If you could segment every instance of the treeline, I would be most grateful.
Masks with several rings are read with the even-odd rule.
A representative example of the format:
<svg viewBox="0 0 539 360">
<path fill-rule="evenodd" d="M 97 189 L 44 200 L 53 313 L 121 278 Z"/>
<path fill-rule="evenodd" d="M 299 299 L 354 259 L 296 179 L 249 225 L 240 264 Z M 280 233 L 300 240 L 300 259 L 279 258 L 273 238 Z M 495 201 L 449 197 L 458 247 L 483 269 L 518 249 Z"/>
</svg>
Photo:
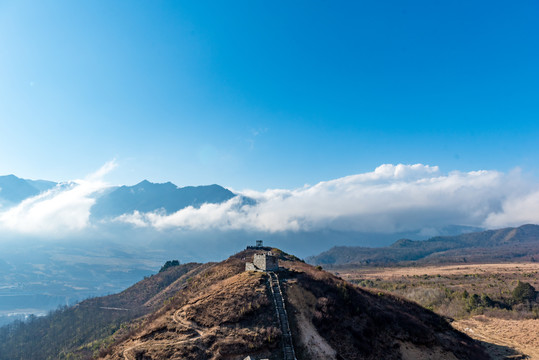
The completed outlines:
<svg viewBox="0 0 539 360">
<path fill-rule="evenodd" d="M 150 312 L 161 305 L 158 301 L 153 307 L 145 305 L 148 301 L 158 295 L 171 284 L 200 265 L 195 263 L 181 265 L 169 260 L 166 264 L 174 263 L 161 272 L 146 278 L 120 293 L 103 297 L 88 299 L 72 307 L 62 307 L 43 317 L 32 317 L 26 321 L 18 321 L 0 328 L 0 360 L 76 360 L 90 359 L 109 344 L 112 340 L 111 335 L 131 321 Z"/>
<path fill-rule="evenodd" d="M 75 359 L 90 359 L 97 350 L 103 345 L 107 338 L 120 328 L 122 323 L 141 315 L 139 312 L 103 309 L 83 306 L 63 307 L 44 317 L 32 317 L 25 322 L 19 321 L 0 328 L 0 359 L 5 360 Z"/>
</svg>

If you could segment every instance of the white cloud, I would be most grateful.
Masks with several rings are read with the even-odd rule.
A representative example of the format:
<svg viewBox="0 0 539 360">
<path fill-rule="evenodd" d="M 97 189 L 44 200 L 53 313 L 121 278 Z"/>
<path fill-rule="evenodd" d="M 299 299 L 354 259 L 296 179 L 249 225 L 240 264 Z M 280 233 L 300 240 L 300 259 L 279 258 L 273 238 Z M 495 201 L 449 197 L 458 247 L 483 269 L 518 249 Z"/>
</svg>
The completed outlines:
<svg viewBox="0 0 539 360">
<path fill-rule="evenodd" d="M 89 224 L 90 207 L 95 203 L 94 195 L 108 186 L 102 179 L 106 174 L 116 167 L 115 161 L 111 161 L 102 166 L 99 170 L 82 180 L 78 180 L 58 185 L 54 188 L 36 196 L 26 199 L 16 206 L 0 213 L 0 228 L 6 230 L 18 233 L 49 236 L 58 236 L 67 235 L 87 228 Z"/>
<path fill-rule="evenodd" d="M 270 189 L 263 192 L 248 190 L 238 192 L 257 201 L 256 205 L 246 205 L 239 196 L 221 204 L 204 204 L 200 208 L 188 207 L 172 214 L 161 212 L 123 214 L 113 221 L 139 227 L 161 230 L 252 230 L 269 232 L 330 229 L 348 231 L 387 233 L 419 230 L 426 235 L 435 235 L 439 229 L 449 225 L 483 226 L 490 228 L 520 225 L 524 223 L 539 223 L 539 185 L 528 179 L 523 179 L 519 171 L 507 173 L 485 170 L 466 172 L 455 171 L 443 174 L 438 167 L 419 164 L 411 165 L 400 165 L 383 164 L 371 172 L 348 176 L 296 189 Z M 14 207 L 0 212 L 0 229 L 29 234 L 62 236 L 84 231 L 93 226 L 90 222 L 90 210 L 98 194 L 109 186 L 101 179 L 117 165 L 112 161 L 84 179 L 61 185 L 40 195 L 26 200 Z"/>
<path fill-rule="evenodd" d="M 497 228 L 507 226 L 518 226 L 524 224 L 532 223 L 539 224 L 539 190 L 528 194 L 507 199 L 503 204 L 502 211 L 489 214 L 485 221 L 485 225 L 490 228 Z"/>
<path fill-rule="evenodd" d="M 105 176 L 116 168 L 118 165 L 115 159 L 112 160 L 107 162 L 100 168 L 95 172 L 87 176 L 86 179 L 88 181 L 96 182 L 100 183 Z"/>
<path fill-rule="evenodd" d="M 438 167 L 419 164 L 411 165 L 400 165 L 383 164 L 371 172 L 349 176 L 293 190 L 274 189 L 261 192 L 247 190 L 240 193 L 258 200 L 256 206 L 242 205 L 239 196 L 222 204 L 206 204 L 198 208 L 189 207 L 169 215 L 162 213 L 137 213 L 120 216 L 116 221 L 125 222 L 138 226 L 149 226 L 159 229 L 177 228 L 190 230 L 209 229 L 244 229 L 265 231 L 308 230 L 330 229 L 388 233 L 421 229 L 425 233 L 436 233 L 435 229 L 449 225 L 488 226 L 505 226 L 504 219 L 505 209 L 514 211 L 516 206 L 508 207 L 512 198 L 523 190 L 532 188 L 535 184 L 525 183 L 518 172 L 506 174 L 495 171 L 452 172 L 448 174 L 442 174 Z M 539 222 L 539 212 L 535 212 L 535 218 L 531 217 L 529 222 Z"/>
</svg>

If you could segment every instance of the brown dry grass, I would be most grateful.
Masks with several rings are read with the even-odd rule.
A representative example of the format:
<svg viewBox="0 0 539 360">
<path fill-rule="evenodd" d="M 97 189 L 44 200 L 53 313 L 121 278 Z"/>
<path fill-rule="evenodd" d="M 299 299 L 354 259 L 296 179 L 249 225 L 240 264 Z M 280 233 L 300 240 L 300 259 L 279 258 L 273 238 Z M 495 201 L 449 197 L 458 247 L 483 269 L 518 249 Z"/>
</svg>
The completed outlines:
<svg viewBox="0 0 539 360">
<path fill-rule="evenodd" d="M 426 275 L 431 276 L 439 275 L 446 276 L 452 275 L 481 274 L 489 273 L 496 274 L 512 274 L 520 272 L 529 273 L 539 273 L 539 263 L 502 263 L 498 264 L 478 264 L 456 265 L 432 266 L 410 267 L 372 267 L 344 269 L 337 270 L 332 272 L 347 280 L 351 280 L 361 278 L 372 278 L 390 279 L 394 278 Z"/>
<path fill-rule="evenodd" d="M 264 306 L 267 307 L 272 304 L 266 293 L 266 281 L 264 273 L 250 272 L 244 272 L 230 278 L 226 279 L 211 287 L 208 291 L 195 298 L 185 306 L 185 317 L 189 320 L 195 321 L 199 324 L 208 327 L 219 325 L 226 323 L 236 323 L 246 315 L 255 311 Z"/>
<path fill-rule="evenodd" d="M 276 319 L 268 295 L 266 275 L 261 273 L 243 272 L 244 262 L 235 256 L 225 261 L 207 268 L 185 281 L 187 286 L 179 291 L 161 310 L 142 320 L 138 327 L 132 327 L 131 331 L 118 338 L 116 343 L 104 357 L 106 359 L 125 360 L 144 359 L 180 359 L 187 360 L 202 359 L 223 360 L 243 358 L 243 354 L 257 354 L 272 359 L 276 358 L 271 354 L 279 350 L 278 346 L 280 333 L 276 326 Z"/>
<path fill-rule="evenodd" d="M 280 273 L 293 335 L 295 339 L 301 339 L 305 349 L 313 339 L 318 348 L 297 353 L 299 359 L 343 358 L 351 360 L 378 359 L 401 359 L 404 351 L 399 344 L 405 343 L 417 353 L 426 356 L 436 347 L 436 354 L 448 359 L 452 356 L 461 359 L 486 359 L 486 354 L 468 337 L 454 330 L 444 319 L 414 304 L 386 293 L 365 291 L 329 273 L 281 255 L 281 265 L 289 269 Z M 231 360 L 241 359 L 248 355 L 276 360 L 281 358 L 280 337 L 273 305 L 267 285 L 267 274 L 243 272 L 244 264 L 251 254 L 244 252 L 204 270 L 186 281 L 186 287 L 181 289 L 161 310 L 140 321 L 138 327 L 132 327 L 128 336 L 121 338 L 113 345 L 105 359 L 121 360 L 150 359 L 194 359 Z"/>
<path fill-rule="evenodd" d="M 471 294 L 486 294 L 495 300 L 511 303 L 511 293 L 518 281 L 528 282 L 539 289 L 539 262 L 518 263 L 470 264 L 406 267 L 372 267 L 341 269 L 334 271 L 339 276 L 350 281 L 374 288 L 383 289 L 426 306 L 443 315 L 460 319 L 452 323 L 455 328 L 482 342 L 494 359 L 520 358 L 517 352 L 521 352 L 535 359 L 539 359 L 539 320 L 533 319 L 534 315 L 525 304 L 513 307 L 513 311 L 491 308 L 465 310 L 466 302 L 462 297 L 464 290 Z"/>
<path fill-rule="evenodd" d="M 477 316 L 472 318 L 453 322 L 453 326 L 457 329 L 466 333 L 473 338 L 482 341 L 499 345 L 503 347 L 505 346 L 513 348 L 535 360 L 539 360 L 539 320 L 535 319 L 521 320 L 516 320 L 500 319 L 483 316 Z M 505 355 L 496 352 L 496 349 L 492 349 L 491 356 L 494 358 L 500 358 Z"/>
</svg>

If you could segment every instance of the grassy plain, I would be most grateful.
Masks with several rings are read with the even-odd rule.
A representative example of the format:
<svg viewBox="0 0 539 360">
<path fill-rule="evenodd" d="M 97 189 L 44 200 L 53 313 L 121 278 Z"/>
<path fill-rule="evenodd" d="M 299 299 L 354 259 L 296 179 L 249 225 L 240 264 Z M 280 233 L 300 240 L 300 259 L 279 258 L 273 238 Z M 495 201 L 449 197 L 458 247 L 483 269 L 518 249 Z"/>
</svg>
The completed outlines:
<svg viewBox="0 0 539 360">
<path fill-rule="evenodd" d="M 328 270 L 340 277 L 362 287 L 391 293 L 413 301 L 449 319 L 455 328 L 484 343 L 493 359 L 539 359 L 539 305 L 536 300 L 519 300 L 515 298 L 514 290 L 519 282 L 528 283 L 539 290 L 539 262 L 526 263 L 466 264 L 431 266 L 373 267 L 342 267 Z"/>
</svg>

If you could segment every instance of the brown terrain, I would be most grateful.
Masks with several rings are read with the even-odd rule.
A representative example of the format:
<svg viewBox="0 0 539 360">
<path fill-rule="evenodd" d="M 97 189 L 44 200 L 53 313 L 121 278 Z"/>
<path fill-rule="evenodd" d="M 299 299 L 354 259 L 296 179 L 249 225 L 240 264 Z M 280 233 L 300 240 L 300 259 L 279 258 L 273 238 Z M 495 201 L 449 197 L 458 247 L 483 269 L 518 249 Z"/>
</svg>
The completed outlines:
<svg viewBox="0 0 539 360">
<path fill-rule="evenodd" d="M 371 291 L 363 289 L 327 272 L 304 263 L 294 257 L 273 249 L 279 255 L 281 269 L 279 273 L 297 359 L 479 359 L 489 358 L 481 346 L 467 335 L 454 329 L 444 318 L 414 303 L 381 291 Z M 173 295 L 165 298 L 160 309 L 132 322 L 115 333 L 107 346 L 101 349 L 99 358 L 112 360 L 187 359 L 210 359 L 241 360 L 249 355 L 255 358 L 283 359 L 282 334 L 266 272 L 244 272 L 245 261 L 251 261 L 256 250 L 246 250 L 220 263 L 208 266 L 189 277 Z"/>
<path fill-rule="evenodd" d="M 432 276 L 442 275 L 443 276 L 453 275 L 498 274 L 514 274 L 519 272 L 525 274 L 531 273 L 535 274 L 539 272 L 539 263 L 534 262 L 532 263 L 507 263 L 485 264 L 463 264 L 451 265 L 406 267 L 369 267 L 344 269 L 336 271 L 339 276 L 346 280 L 352 280 L 360 278 L 377 278 L 392 279 L 406 277 L 421 276 L 425 275 Z"/>
<path fill-rule="evenodd" d="M 479 315 L 472 318 L 456 321 L 452 325 L 457 329 L 468 334 L 475 339 L 485 342 L 485 347 L 492 358 L 518 358 L 519 356 L 510 351 L 508 353 L 507 348 L 515 349 L 521 354 L 526 354 L 520 357 L 520 358 L 539 359 L 539 319 L 525 319 L 519 320 L 494 318 Z"/>
<path fill-rule="evenodd" d="M 522 263 L 472 264 L 441 265 L 437 266 L 375 267 L 353 267 L 334 270 L 335 274 L 349 281 L 373 289 L 381 289 L 416 302 L 454 320 L 451 324 L 456 329 L 481 342 L 492 359 L 539 359 L 539 321 L 532 305 L 514 305 L 512 310 L 481 306 L 474 308 L 459 295 L 466 291 L 470 294 L 484 294 L 496 301 L 510 301 L 511 293 L 518 281 L 526 281 L 538 288 L 539 262 Z"/>
</svg>

